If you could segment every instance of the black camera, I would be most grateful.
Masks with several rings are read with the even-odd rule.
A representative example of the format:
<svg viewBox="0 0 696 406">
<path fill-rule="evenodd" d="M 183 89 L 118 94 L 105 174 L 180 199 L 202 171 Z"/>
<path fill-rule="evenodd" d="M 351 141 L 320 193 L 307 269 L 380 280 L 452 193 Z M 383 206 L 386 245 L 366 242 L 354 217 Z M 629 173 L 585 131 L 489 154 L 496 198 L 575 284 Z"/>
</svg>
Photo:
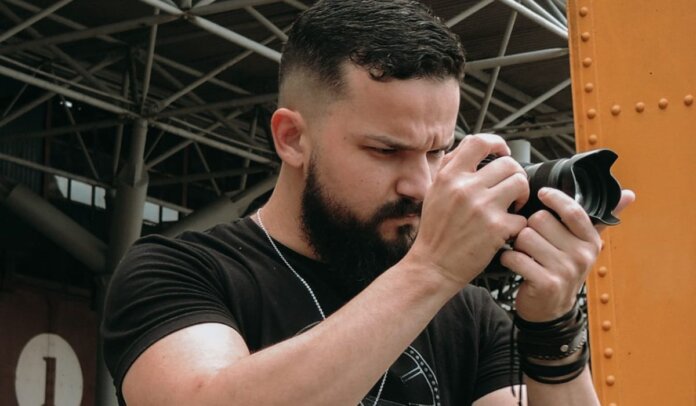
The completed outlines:
<svg viewBox="0 0 696 406">
<path fill-rule="evenodd" d="M 616 153 L 608 149 L 600 149 L 574 155 L 569 158 L 564 158 L 536 164 L 521 163 L 527 175 L 530 187 L 530 196 L 528 202 L 517 212 L 527 218 L 537 211 L 543 209 L 551 211 L 540 202 L 537 196 L 539 190 L 543 187 L 551 187 L 562 191 L 577 201 L 587 213 L 594 224 L 600 223 L 608 225 L 614 225 L 619 224 L 619 220 L 612 213 L 618 204 L 621 196 L 621 189 L 619 183 L 612 175 L 610 169 L 618 157 Z M 479 169 L 498 157 L 490 156 L 479 164 Z"/>
</svg>

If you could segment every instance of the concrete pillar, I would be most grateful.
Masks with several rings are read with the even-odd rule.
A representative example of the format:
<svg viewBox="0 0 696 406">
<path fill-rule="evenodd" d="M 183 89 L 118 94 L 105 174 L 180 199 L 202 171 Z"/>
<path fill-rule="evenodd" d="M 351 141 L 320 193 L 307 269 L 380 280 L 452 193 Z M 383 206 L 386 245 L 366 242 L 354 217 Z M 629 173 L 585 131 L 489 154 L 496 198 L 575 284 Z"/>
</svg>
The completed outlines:
<svg viewBox="0 0 696 406">
<path fill-rule="evenodd" d="M 106 245 L 100 240 L 54 206 L 25 186 L 0 178 L 0 202 L 17 215 L 85 265 L 94 272 L 102 272 L 104 268 Z"/>
<path fill-rule="evenodd" d="M 105 273 L 98 284 L 97 301 L 99 308 L 99 319 L 102 320 L 104 297 L 110 276 L 128 249 L 141 234 L 145 201 L 147 196 L 148 176 L 144 166 L 144 155 L 147 132 L 147 121 L 143 119 L 137 119 L 134 123 L 128 160 L 119 173 L 116 179 L 116 195 L 114 201 L 114 209 L 112 213 L 108 247 L 106 255 Z M 102 343 L 100 336 L 97 358 L 97 375 L 96 406 L 117 406 L 117 401 L 112 379 L 105 365 L 102 350 Z"/>
</svg>

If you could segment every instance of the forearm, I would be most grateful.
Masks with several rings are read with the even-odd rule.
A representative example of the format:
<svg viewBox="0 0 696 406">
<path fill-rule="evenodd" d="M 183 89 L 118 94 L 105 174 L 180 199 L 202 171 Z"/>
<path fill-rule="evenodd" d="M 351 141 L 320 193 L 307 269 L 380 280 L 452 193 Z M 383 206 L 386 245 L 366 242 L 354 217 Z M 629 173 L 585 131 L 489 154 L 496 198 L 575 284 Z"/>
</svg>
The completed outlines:
<svg viewBox="0 0 696 406">
<path fill-rule="evenodd" d="M 528 396 L 528 406 L 564 405 L 569 406 L 599 406 L 600 404 L 593 386 L 589 366 L 586 366 L 584 371 L 576 378 L 571 381 L 561 384 L 544 384 L 524 376 L 524 382 L 526 385 Z"/>
<path fill-rule="evenodd" d="M 355 405 L 362 399 L 406 347 L 412 342 L 449 298 L 456 293 L 458 287 L 435 274 L 417 269 L 409 269 L 409 265 L 398 265 L 385 273 L 360 294 L 334 314 L 308 332 L 251 355 L 220 371 L 211 383 L 209 389 L 200 392 L 207 404 L 243 405 L 247 404 L 278 405 L 296 404 L 309 405 Z"/>
</svg>

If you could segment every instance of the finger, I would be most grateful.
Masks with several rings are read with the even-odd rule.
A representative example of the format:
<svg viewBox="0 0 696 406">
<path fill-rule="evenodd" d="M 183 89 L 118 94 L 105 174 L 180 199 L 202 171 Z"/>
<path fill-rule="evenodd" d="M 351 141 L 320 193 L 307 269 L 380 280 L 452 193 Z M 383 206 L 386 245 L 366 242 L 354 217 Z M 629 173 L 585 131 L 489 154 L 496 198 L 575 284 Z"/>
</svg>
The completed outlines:
<svg viewBox="0 0 696 406">
<path fill-rule="evenodd" d="M 532 227 L 524 227 L 517 236 L 513 248 L 518 251 L 525 253 L 546 269 L 559 269 L 563 268 L 559 264 L 559 259 L 563 257 L 563 253 L 550 241 L 543 236 Z"/>
<path fill-rule="evenodd" d="M 578 237 L 572 234 L 572 232 L 552 214 L 546 210 L 539 210 L 530 216 L 528 220 L 528 226 L 535 230 L 538 233 L 546 240 L 550 242 L 554 247 L 561 251 L 572 249 L 577 242 Z"/>
<path fill-rule="evenodd" d="M 440 168 L 442 170 L 465 172 L 475 172 L 478 164 L 487 156 L 493 154 L 500 156 L 505 156 L 510 155 L 510 149 L 502 138 L 493 134 L 477 134 L 465 136 L 455 150 L 451 152 L 443 163 Z"/>
<path fill-rule="evenodd" d="M 526 227 L 527 223 L 527 219 L 523 216 L 515 214 L 507 214 L 504 220 L 507 226 L 508 238 L 506 238 L 506 241 L 516 236 Z"/>
<path fill-rule="evenodd" d="M 523 175 L 526 180 L 526 174 L 522 166 L 511 157 L 505 156 L 497 159 L 493 160 L 480 169 L 476 171 L 481 183 L 487 187 L 492 187 L 516 173 Z"/>
<path fill-rule="evenodd" d="M 597 232 L 585 210 L 573 199 L 560 190 L 544 187 L 538 193 L 539 200 L 550 209 L 558 214 L 563 224 L 575 235 L 579 238 L 585 241 L 592 241 L 596 239 Z"/>
<path fill-rule="evenodd" d="M 521 276 L 526 280 L 532 282 L 537 281 L 545 277 L 546 271 L 541 264 L 537 263 L 533 258 L 523 252 L 512 250 L 507 250 L 502 253 L 500 259 L 501 265 L 513 272 Z"/>
<path fill-rule="evenodd" d="M 523 173 L 516 172 L 505 178 L 489 189 L 497 195 L 497 201 L 499 201 L 504 209 L 509 208 L 514 203 L 515 207 L 521 207 L 527 202 L 530 192 L 529 183 L 525 174 Z"/>
<path fill-rule="evenodd" d="M 612 212 L 612 214 L 618 217 L 618 214 L 622 212 L 625 208 L 629 206 L 635 202 L 636 196 L 632 190 L 624 189 L 621 194 L 621 196 L 616 208 Z M 604 223 L 595 225 L 595 229 L 599 232 L 603 231 L 607 227 Z"/>
</svg>

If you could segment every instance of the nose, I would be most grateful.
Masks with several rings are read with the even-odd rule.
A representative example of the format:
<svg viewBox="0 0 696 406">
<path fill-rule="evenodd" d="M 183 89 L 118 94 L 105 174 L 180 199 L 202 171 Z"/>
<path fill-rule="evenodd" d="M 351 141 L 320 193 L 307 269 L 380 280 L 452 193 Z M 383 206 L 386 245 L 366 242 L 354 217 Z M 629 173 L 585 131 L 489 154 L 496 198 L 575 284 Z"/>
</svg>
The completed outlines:
<svg viewBox="0 0 696 406">
<path fill-rule="evenodd" d="M 401 197 L 408 198 L 415 201 L 422 202 L 428 189 L 431 186 L 434 175 L 435 167 L 434 163 L 429 160 L 427 155 L 420 155 L 402 163 L 399 179 L 396 184 L 396 193 Z"/>
</svg>

